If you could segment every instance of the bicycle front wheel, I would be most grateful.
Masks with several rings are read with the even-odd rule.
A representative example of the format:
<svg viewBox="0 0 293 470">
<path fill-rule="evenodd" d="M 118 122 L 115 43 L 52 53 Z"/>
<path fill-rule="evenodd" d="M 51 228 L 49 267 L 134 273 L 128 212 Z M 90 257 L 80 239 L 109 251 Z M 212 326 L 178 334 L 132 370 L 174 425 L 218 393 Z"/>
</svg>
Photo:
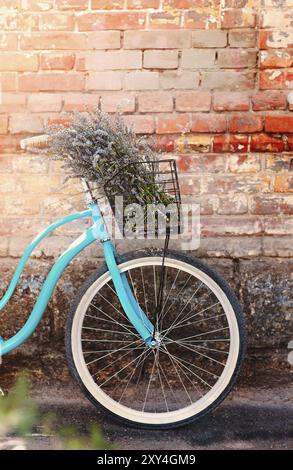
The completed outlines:
<svg viewBox="0 0 293 470">
<path fill-rule="evenodd" d="M 156 327 L 157 346 L 153 348 L 146 346 L 123 312 L 109 273 L 104 267 L 89 278 L 78 295 L 68 320 L 66 338 L 66 349 L 70 369 L 88 398 L 96 405 L 101 405 L 117 417 L 131 425 L 143 427 L 168 428 L 188 423 L 205 414 L 219 404 L 230 391 L 237 377 L 243 357 L 245 344 L 245 328 L 240 306 L 234 293 L 220 276 L 199 260 L 170 250 L 165 258 L 164 285 L 160 314 L 156 316 L 163 253 L 159 250 L 143 250 L 123 256 L 119 264 L 120 271 L 125 273 L 138 303 Z"/>
</svg>

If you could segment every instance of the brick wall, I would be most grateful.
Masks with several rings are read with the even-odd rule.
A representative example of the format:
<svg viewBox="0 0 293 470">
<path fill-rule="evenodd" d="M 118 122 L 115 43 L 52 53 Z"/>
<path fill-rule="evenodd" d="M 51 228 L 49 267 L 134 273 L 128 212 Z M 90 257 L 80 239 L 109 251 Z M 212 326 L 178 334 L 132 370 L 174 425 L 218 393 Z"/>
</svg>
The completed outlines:
<svg viewBox="0 0 293 470">
<path fill-rule="evenodd" d="M 21 154 L 18 141 L 24 136 L 41 133 L 46 120 L 58 117 L 61 111 L 83 110 L 85 106 L 98 106 L 110 113 L 119 108 L 138 133 L 155 134 L 161 149 L 174 154 L 178 160 L 182 190 L 185 195 L 196 194 L 202 208 L 202 242 L 198 255 L 208 258 L 233 284 L 245 307 L 251 332 L 250 345 L 282 348 L 292 336 L 293 176 L 293 0 L 0 0 L 0 83 L 2 91 L 0 106 L 0 288 L 5 287 L 16 261 L 25 246 L 38 229 L 58 215 L 82 206 L 73 184 L 62 185 L 62 173 L 56 164 L 38 156 Z M 79 224 L 61 230 L 58 237 L 51 236 L 35 255 L 35 259 L 22 283 L 15 301 L 23 314 L 28 310 L 26 298 L 33 298 L 35 282 L 44 271 L 43 258 L 55 257 L 83 227 Z M 57 292 L 41 333 L 36 338 L 45 342 L 62 335 L 62 317 L 66 303 L 87 270 L 67 277 Z"/>
</svg>

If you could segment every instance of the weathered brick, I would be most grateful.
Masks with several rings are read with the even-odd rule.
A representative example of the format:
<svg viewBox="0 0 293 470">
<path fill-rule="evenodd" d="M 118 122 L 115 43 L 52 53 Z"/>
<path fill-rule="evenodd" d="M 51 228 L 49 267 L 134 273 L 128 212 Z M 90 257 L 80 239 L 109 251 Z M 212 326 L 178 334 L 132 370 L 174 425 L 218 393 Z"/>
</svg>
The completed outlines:
<svg viewBox="0 0 293 470">
<path fill-rule="evenodd" d="M 149 115 L 129 115 L 124 117 L 124 119 L 127 125 L 128 125 L 133 129 L 135 133 L 142 134 L 151 134 L 154 132 L 155 128 L 154 117 Z"/>
<path fill-rule="evenodd" d="M 194 134 L 190 133 L 190 134 L 183 135 L 177 138 L 175 142 L 175 147 L 176 151 L 178 151 L 182 153 L 186 152 L 189 154 L 193 152 L 198 152 L 203 153 L 210 152 L 211 148 L 212 137 L 210 135 L 198 134 Z"/>
<path fill-rule="evenodd" d="M 248 210 L 248 206 L 247 195 L 243 194 L 235 194 L 234 193 L 233 198 L 228 198 L 225 196 L 218 198 L 218 202 L 217 213 L 221 215 L 231 215 L 246 214 Z"/>
<path fill-rule="evenodd" d="M 260 59 L 260 68 L 267 68 L 271 69 L 276 68 L 283 68 L 292 67 L 293 63 L 293 51 L 287 50 L 289 51 L 284 51 L 268 50 L 264 51 L 260 51 L 259 57 Z"/>
<path fill-rule="evenodd" d="M 17 34 L 12 33 L 0 32 L 0 51 L 15 50 L 17 49 L 18 39 L 18 38 Z"/>
<path fill-rule="evenodd" d="M 13 72 L 9 73 L 0 73 L 0 88 L 1 92 L 5 92 L 16 91 L 17 85 L 17 73 Z"/>
<path fill-rule="evenodd" d="M 98 13 L 86 13 L 82 14 L 77 17 L 77 23 L 79 31 L 85 31 L 108 30 L 125 30 L 140 29 L 144 27 L 145 23 L 145 15 L 141 13 L 117 12 L 100 12 Z"/>
<path fill-rule="evenodd" d="M 270 195 L 266 194 L 264 195 L 256 195 L 251 197 L 250 206 L 250 213 L 258 215 L 263 215 L 280 214 L 293 215 L 293 195 L 282 195 L 282 196 L 274 194 Z"/>
<path fill-rule="evenodd" d="M 254 111 L 268 110 L 281 109 L 285 109 L 287 105 L 287 100 L 285 95 L 278 91 L 266 91 L 262 92 L 259 92 L 252 96 L 252 106 Z"/>
<path fill-rule="evenodd" d="M 293 17 L 293 12 L 288 9 L 279 8 L 281 9 L 267 10 L 262 11 L 261 18 L 261 28 L 288 28 L 292 27 Z"/>
<path fill-rule="evenodd" d="M 192 116 L 192 131 L 194 132 L 213 133 L 217 133 L 226 132 L 227 127 L 227 123 L 226 116 L 222 115 L 212 114 L 203 114 L 199 113 Z"/>
<path fill-rule="evenodd" d="M 102 111 L 112 113 L 119 111 L 125 113 L 133 113 L 135 110 L 135 96 L 128 93 L 123 93 L 117 92 L 119 93 L 103 94 L 101 97 L 101 107 Z"/>
<path fill-rule="evenodd" d="M 126 74 L 124 78 L 124 88 L 127 90 L 144 90 L 159 89 L 159 75 L 157 72 L 143 71 L 137 71 L 131 72 Z"/>
<path fill-rule="evenodd" d="M 139 94 L 138 99 L 138 107 L 140 112 L 169 112 L 173 110 L 173 98 L 171 94 L 167 92 L 161 91 L 155 91 L 150 92 L 146 92 Z"/>
<path fill-rule="evenodd" d="M 58 15 L 54 12 L 40 15 L 39 20 L 39 29 L 42 31 L 69 31 L 74 29 L 74 15 L 70 14 L 63 14 L 59 13 Z"/>
<path fill-rule="evenodd" d="M 210 68 L 214 67 L 215 63 L 215 51 L 210 49 L 211 50 L 199 49 L 184 49 L 182 52 L 181 64 L 182 68 L 190 69 L 203 68 Z"/>
<path fill-rule="evenodd" d="M 227 34 L 225 31 L 214 29 L 216 30 L 201 30 L 192 32 L 192 46 L 196 48 L 215 48 L 226 47 L 227 43 Z"/>
<path fill-rule="evenodd" d="M 1 13 L 0 18 L 0 31 L 15 31 L 19 29 L 20 25 L 20 18 L 18 14 L 16 13 Z"/>
<path fill-rule="evenodd" d="M 64 103 L 64 111 L 69 112 L 80 112 L 84 111 L 88 109 L 93 110 L 98 108 L 99 104 L 100 95 L 98 94 L 79 92 L 81 93 L 72 93 L 70 92 L 63 95 Z"/>
<path fill-rule="evenodd" d="M 271 136 L 266 134 L 256 134 L 251 136 L 250 150 L 253 152 L 281 152 L 285 150 L 285 142 L 282 138 L 282 137 L 275 136 Z"/>
<path fill-rule="evenodd" d="M 142 66 L 142 51 L 124 51 L 120 50 L 118 51 L 106 51 L 90 52 L 83 55 L 78 58 L 77 65 L 77 70 L 90 70 L 96 71 L 103 70 L 136 69 L 140 69 Z"/>
<path fill-rule="evenodd" d="M 292 156 L 283 154 L 276 154 L 274 155 L 266 155 L 265 159 L 265 163 L 266 169 L 279 173 L 280 171 L 285 170 L 287 171 L 291 169 L 292 160 Z"/>
<path fill-rule="evenodd" d="M 24 111 L 26 106 L 26 99 L 25 95 L 18 93 L 9 93 L 7 92 L 2 94 L 0 101 L 0 113 L 9 113 L 17 111 L 20 112 Z"/>
<path fill-rule="evenodd" d="M 120 90 L 122 87 L 122 78 L 123 76 L 121 72 L 117 71 L 111 72 L 113 71 L 104 71 L 100 72 L 94 72 L 90 73 L 88 78 L 87 85 L 87 90 Z"/>
<path fill-rule="evenodd" d="M 287 258 L 292 257 L 293 253 L 292 246 L 292 235 L 287 236 L 268 236 L 262 237 L 263 253 L 265 256 L 278 257 L 283 257 Z"/>
<path fill-rule="evenodd" d="M 272 180 L 269 175 L 263 175 L 259 173 L 252 174 L 230 175 L 220 176 L 222 175 L 212 176 L 210 175 L 202 179 L 202 183 L 201 188 L 202 193 L 213 194 L 226 194 L 230 191 L 241 193 L 248 193 L 271 192 L 271 188 Z"/>
<path fill-rule="evenodd" d="M 289 89 L 292 87 L 293 79 L 293 72 L 285 70 L 275 70 L 267 69 L 269 70 L 264 70 L 260 72 L 260 90 L 271 89 Z"/>
<path fill-rule="evenodd" d="M 221 26 L 223 29 L 240 28 L 253 28 L 255 25 L 256 17 L 254 12 L 250 10 L 240 9 L 239 10 L 235 9 L 229 9 L 231 10 L 226 10 L 222 12 L 221 21 Z"/>
<path fill-rule="evenodd" d="M 274 188 L 275 192 L 286 193 L 293 193 L 293 177 L 292 173 L 287 173 L 289 174 L 276 175 Z"/>
<path fill-rule="evenodd" d="M 121 45 L 120 31 L 97 31 L 95 32 L 89 32 L 87 36 L 88 39 L 87 42 L 88 49 L 93 50 L 102 49 L 119 49 Z"/>
<path fill-rule="evenodd" d="M 14 114 L 10 116 L 9 125 L 9 129 L 12 134 L 21 133 L 42 133 L 44 125 L 41 117 L 36 115 L 28 114 Z"/>
<path fill-rule="evenodd" d="M 20 45 L 21 49 L 28 50 L 81 50 L 87 48 L 87 38 L 86 34 L 81 33 L 69 32 L 41 32 L 37 33 L 35 32 L 33 33 L 26 33 L 21 36 L 20 41 Z"/>
<path fill-rule="evenodd" d="M 175 29 L 180 28 L 181 16 L 182 16 L 180 11 L 174 11 L 153 12 L 149 14 L 149 28 L 152 29 L 161 29 L 159 30 L 168 29 Z"/>
<path fill-rule="evenodd" d="M 3 115 L 1 116 L 0 117 L 0 134 L 6 134 L 8 130 L 8 116 Z"/>
<path fill-rule="evenodd" d="M 160 0 L 127 0 L 127 8 L 130 9 L 146 9 L 150 8 L 151 9 L 155 9 L 159 8 L 160 2 Z"/>
<path fill-rule="evenodd" d="M 35 93 L 33 94 L 29 94 L 28 98 L 27 107 L 29 111 L 34 112 L 61 112 L 62 102 L 61 96 L 57 94 L 47 93 Z"/>
<path fill-rule="evenodd" d="M 183 30 L 169 30 L 164 31 L 125 31 L 124 36 L 124 49 L 177 49 L 186 48 L 190 47 L 191 43 L 191 32 Z"/>
<path fill-rule="evenodd" d="M 230 47 L 242 47 L 251 48 L 255 47 L 256 43 L 256 31 L 254 30 L 230 30 L 229 33 L 229 43 Z"/>
<path fill-rule="evenodd" d="M 226 90 L 228 89 L 232 91 L 250 89 L 254 88 L 255 82 L 255 76 L 254 72 L 227 71 L 207 71 L 202 73 L 202 87 L 204 88 Z"/>
<path fill-rule="evenodd" d="M 177 133 L 182 133 L 190 131 L 190 117 L 186 114 L 168 114 L 166 115 L 159 115 L 157 121 L 156 131 L 158 134 Z"/>
<path fill-rule="evenodd" d="M 249 140 L 247 135 L 240 135 L 227 134 L 223 135 L 218 135 L 214 136 L 213 143 L 213 152 L 236 153 L 243 153 L 248 151 L 248 144 Z"/>
<path fill-rule="evenodd" d="M 198 72 L 186 71 L 178 71 L 170 72 L 165 72 L 160 75 L 160 83 L 163 89 L 194 89 L 198 88 L 199 84 L 200 77 Z"/>
<path fill-rule="evenodd" d="M 144 68 L 148 68 L 171 69 L 176 69 L 178 66 L 178 52 L 175 50 L 162 50 L 164 51 L 156 50 L 146 50 L 144 54 L 143 64 Z"/>
<path fill-rule="evenodd" d="M 22 91 L 65 91 L 70 90 L 74 91 L 83 90 L 84 88 L 85 79 L 84 74 L 80 73 L 61 74 L 55 73 L 50 73 L 34 74 L 28 73 L 19 77 L 19 89 Z"/>
<path fill-rule="evenodd" d="M 284 49 L 289 48 L 289 49 L 293 48 L 293 31 L 287 30 L 285 34 L 282 30 L 278 31 L 274 31 L 260 30 L 260 48 L 263 49 L 271 48 L 275 49 L 284 48 Z"/>
<path fill-rule="evenodd" d="M 177 157 L 177 162 L 179 170 L 184 172 L 207 173 L 223 173 L 226 169 L 226 161 L 225 156 L 221 155 L 215 155 L 197 154 L 193 155 L 187 154 L 182 154 Z"/>
<path fill-rule="evenodd" d="M 219 111 L 245 111 L 249 110 L 250 103 L 249 102 L 249 95 L 244 92 L 229 92 L 225 91 L 221 92 L 215 92 L 213 102 L 213 106 L 214 110 Z"/>
<path fill-rule="evenodd" d="M 30 53 L 16 53 L 8 52 L 6 53 L 0 53 L 0 71 L 17 71 L 21 72 L 30 71 L 38 71 L 38 58 L 36 54 Z"/>
<path fill-rule="evenodd" d="M 250 155 L 231 155 L 229 158 L 229 170 L 233 173 L 254 173 L 259 172 L 261 168 L 260 161 L 258 156 Z"/>
<path fill-rule="evenodd" d="M 205 8 L 199 9 L 192 9 L 184 12 L 183 17 L 184 27 L 192 29 L 205 29 L 208 27 L 212 29 L 217 27 L 219 24 L 218 10 L 213 10 Z"/>
<path fill-rule="evenodd" d="M 178 111 L 209 111 L 211 106 L 211 94 L 206 91 L 182 91 L 176 93 L 175 97 L 176 109 Z"/>
<path fill-rule="evenodd" d="M 92 0 L 91 2 L 91 6 L 93 10 L 101 10 L 122 9 L 124 5 L 124 0 Z"/>
<path fill-rule="evenodd" d="M 252 68 L 256 66 L 257 59 L 257 55 L 256 51 L 245 50 L 239 49 L 226 49 L 224 50 L 220 50 L 218 53 L 217 65 L 221 68 L 231 68 L 235 69 L 240 68 Z"/>
<path fill-rule="evenodd" d="M 214 217 L 201 217 L 201 234 L 205 236 L 230 235 L 234 236 L 249 235 L 260 235 L 262 232 L 262 226 L 261 222 L 257 217 L 253 216 L 240 217 L 234 216 L 228 217 L 221 217 L 221 219 Z"/>
<path fill-rule="evenodd" d="M 73 69 L 75 62 L 75 54 L 69 53 L 42 53 L 40 57 L 40 68 L 43 70 L 64 70 L 68 71 Z"/>
<path fill-rule="evenodd" d="M 293 218 L 291 217 L 278 216 L 274 216 L 272 217 L 265 217 L 264 222 L 264 233 L 268 235 L 293 235 Z"/>
<path fill-rule="evenodd" d="M 61 10 L 75 10 L 79 11 L 80 10 L 84 10 L 88 8 L 89 4 L 89 0 L 56 0 L 56 7 Z"/>
<path fill-rule="evenodd" d="M 268 115 L 266 116 L 265 117 L 265 130 L 268 132 L 285 132 L 292 133 L 293 131 L 293 116 L 283 115 L 274 116 L 272 115 Z"/>
<path fill-rule="evenodd" d="M 253 114 L 243 113 L 239 113 L 231 116 L 229 120 L 228 128 L 230 132 L 235 133 L 249 133 L 258 132 L 262 131 L 263 127 L 263 120 L 262 116 Z"/>
<path fill-rule="evenodd" d="M 50 10 L 53 6 L 53 0 L 27 0 L 23 1 L 21 6 L 23 10 L 36 11 L 41 11 L 41 12 Z"/>
</svg>

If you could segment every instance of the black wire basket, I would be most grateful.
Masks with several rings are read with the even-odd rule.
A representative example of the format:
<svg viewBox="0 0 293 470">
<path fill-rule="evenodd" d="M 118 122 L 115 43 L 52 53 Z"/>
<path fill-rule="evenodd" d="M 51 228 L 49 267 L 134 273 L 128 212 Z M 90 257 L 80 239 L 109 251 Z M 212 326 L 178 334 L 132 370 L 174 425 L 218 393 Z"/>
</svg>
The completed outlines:
<svg viewBox="0 0 293 470">
<path fill-rule="evenodd" d="M 178 234 L 182 231 L 181 202 L 180 190 L 176 165 L 176 161 L 172 159 L 162 159 L 164 160 L 151 161 L 133 162 L 123 166 L 110 178 L 104 186 L 104 192 L 108 200 L 120 230 L 125 235 L 132 233 L 145 236 L 157 236 L 165 234 Z"/>
</svg>

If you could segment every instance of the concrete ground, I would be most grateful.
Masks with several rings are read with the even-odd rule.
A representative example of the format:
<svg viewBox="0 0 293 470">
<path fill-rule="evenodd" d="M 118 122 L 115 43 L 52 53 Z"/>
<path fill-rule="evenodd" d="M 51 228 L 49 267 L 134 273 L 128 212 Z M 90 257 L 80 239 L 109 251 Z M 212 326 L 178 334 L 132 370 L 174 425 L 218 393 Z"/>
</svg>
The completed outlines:
<svg viewBox="0 0 293 470">
<path fill-rule="evenodd" d="M 162 450 L 235 449 L 293 449 L 293 397 L 292 382 L 287 381 L 272 383 L 269 389 L 261 383 L 252 387 L 240 386 L 234 390 L 221 406 L 208 416 L 193 424 L 177 429 L 169 431 L 149 431 L 132 429 L 118 424 L 102 411 L 98 410 L 85 399 L 73 383 L 58 387 L 45 385 L 34 389 L 33 395 L 39 404 L 43 416 L 53 412 L 56 418 L 57 427 L 73 425 L 85 436 L 89 425 L 96 422 L 101 428 L 105 436 L 117 449 Z M 39 426 L 34 434 L 27 438 L 27 445 L 29 449 L 53 449 L 57 446 L 54 437 L 46 435 L 43 428 Z"/>
</svg>

